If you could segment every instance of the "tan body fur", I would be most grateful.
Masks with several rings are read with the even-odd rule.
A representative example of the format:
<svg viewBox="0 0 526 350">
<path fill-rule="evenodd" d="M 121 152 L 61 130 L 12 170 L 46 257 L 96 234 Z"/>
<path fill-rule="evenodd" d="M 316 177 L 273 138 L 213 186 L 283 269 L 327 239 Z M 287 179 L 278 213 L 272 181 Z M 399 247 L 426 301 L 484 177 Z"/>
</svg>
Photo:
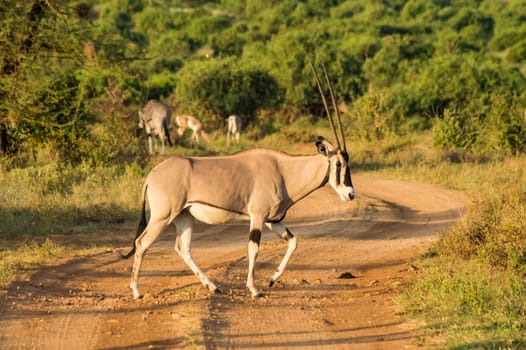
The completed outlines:
<svg viewBox="0 0 526 350">
<path fill-rule="evenodd" d="M 193 223 L 195 219 L 210 224 L 219 224 L 227 222 L 246 219 L 250 220 L 249 265 L 247 286 L 254 297 L 261 294 L 254 286 L 254 266 L 258 251 L 261 233 L 264 224 L 283 239 L 289 242 L 287 252 L 276 272 L 271 279 L 271 285 L 283 274 L 289 259 L 296 247 L 296 239 L 282 222 L 289 207 L 328 182 L 340 195 L 341 199 L 350 200 L 355 195 L 352 185 L 335 184 L 336 174 L 336 162 L 344 161 L 336 149 L 324 140 L 317 146 L 321 154 L 292 156 L 281 152 L 265 149 L 254 149 L 223 157 L 171 157 L 155 167 L 147 177 L 143 190 L 143 218 L 145 197 L 147 197 L 151 213 L 150 221 L 146 227 L 138 230 L 133 250 L 128 255 L 135 253 L 135 260 L 130 284 L 135 298 L 140 298 L 137 282 L 143 254 L 158 236 L 170 223 L 174 222 L 177 230 L 177 236 L 175 248 L 206 287 L 213 291 L 217 291 L 216 285 L 209 280 L 192 258 L 190 247 Z"/>
</svg>

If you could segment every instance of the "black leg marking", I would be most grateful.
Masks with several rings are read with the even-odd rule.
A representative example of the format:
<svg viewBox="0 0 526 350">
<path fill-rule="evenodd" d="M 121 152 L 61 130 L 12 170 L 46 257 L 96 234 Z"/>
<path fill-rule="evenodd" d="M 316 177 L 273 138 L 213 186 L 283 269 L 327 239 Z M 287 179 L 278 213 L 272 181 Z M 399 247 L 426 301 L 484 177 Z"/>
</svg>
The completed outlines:
<svg viewBox="0 0 526 350">
<path fill-rule="evenodd" d="M 259 245 L 260 244 L 261 236 L 261 231 L 256 229 L 251 231 L 250 232 L 249 237 L 250 241 L 254 242 Z"/>
<path fill-rule="evenodd" d="M 288 228 L 287 227 L 286 232 L 284 235 L 284 239 L 288 241 L 289 240 L 295 237 L 294 236 L 291 232 L 290 232 Z"/>
</svg>

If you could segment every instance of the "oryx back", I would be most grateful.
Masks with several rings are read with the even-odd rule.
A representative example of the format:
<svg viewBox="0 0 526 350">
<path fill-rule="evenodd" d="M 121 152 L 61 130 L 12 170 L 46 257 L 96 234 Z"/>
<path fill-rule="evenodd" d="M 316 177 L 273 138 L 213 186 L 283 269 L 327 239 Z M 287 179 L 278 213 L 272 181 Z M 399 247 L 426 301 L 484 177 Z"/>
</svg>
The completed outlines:
<svg viewBox="0 0 526 350">
<path fill-rule="evenodd" d="M 254 149 L 229 156 L 217 157 L 171 157 L 156 167 L 147 178 L 149 203 L 153 210 L 162 212 L 161 216 L 172 216 L 184 209 L 189 209 L 190 213 L 195 213 L 198 220 L 212 224 L 222 223 L 233 220 L 247 219 L 253 211 L 263 212 L 269 220 L 277 220 L 283 217 L 292 204 L 312 191 L 312 177 L 318 178 L 315 189 L 322 185 L 326 177 L 326 162 L 322 155 L 308 156 L 291 156 L 280 152 L 263 149 Z M 318 158 L 319 162 L 305 161 L 314 157 Z"/>
</svg>

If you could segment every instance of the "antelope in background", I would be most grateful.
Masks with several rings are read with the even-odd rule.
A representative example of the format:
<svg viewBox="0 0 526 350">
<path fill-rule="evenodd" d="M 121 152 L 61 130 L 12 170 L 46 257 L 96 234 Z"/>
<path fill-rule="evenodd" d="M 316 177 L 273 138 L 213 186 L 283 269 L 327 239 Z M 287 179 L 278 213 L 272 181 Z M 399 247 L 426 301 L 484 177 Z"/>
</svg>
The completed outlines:
<svg viewBox="0 0 526 350">
<path fill-rule="evenodd" d="M 150 100 L 139 112 L 139 128 L 144 128 L 148 137 L 149 154 L 153 154 L 152 143 L 152 134 L 154 138 L 155 148 L 157 151 L 157 140 L 156 135 L 161 141 L 161 154 L 164 154 L 165 150 L 165 142 L 166 140 L 171 147 L 172 143 L 170 139 L 169 130 L 171 119 L 172 110 L 169 106 L 161 102 L 154 100 Z"/>
<path fill-rule="evenodd" d="M 249 220 L 248 265 L 247 287 L 254 298 L 262 295 L 254 283 L 254 274 L 263 226 L 267 227 L 288 243 L 288 248 L 277 269 L 270 279 L 270 287 L 282 276 L 297 244 L 296 238 L 282 221 L 291 206 L 311 193 L 328 183 L 343 201 L 351 201 L 355 194 L 351 178 L 349 160 L 340 116 L 329 79 L 325 70 L 325 75 L 339 123 L 339 136 L 336 130 L 316 71 L 310 62 L 336 142 L 336 147 L 320 136 L 315 144 L 318 153 L 310 155 L 292 155 L 271 149 L 253 149 L 227 156 L 215 157 L 171 157 L 156 166 L 148 175 L 142 189 L 141 217 L 132 248 L 123 258 L 134 257 L 130 286 L 135 299 L 142 297 L 137 286 L 143 254 L 172 221 L 176 228 L 175 250 L 200 280 L 203 285 L 213 292 L 219 292 L 218 288 L 197 265 L 191 254 L 191 241 L 195 219 L 211 225 L 241 220 Z M 146 221 L 146 197 L 150 208 L 150 221 Z"/>
<path fill-rule="evenodd" d="M 188 128 L 192 130 L 192 135 L 191 137 L 192 143 L 198 143 L 200 134 L 207 142 L 209 142 L 209 138 L 208 134 L 204 130 L 203 125 L 201 121 L 195 117 L 190 115 L 180 115 L 176 117 L 176 123 L 178 126 L 177 132 L 179 136 L 183 135 L 185 130 Z"/>
<path fill-rule="evenodd" d="M 240 136 L 242 124 L 241 118 L 236 115 L 232 115 L 228 117 L 227 122 L 227 145 L 231 144 L 230 143 L 230 137 L 233 137 L 236 143 L 239 143 Z"/>
</svg>

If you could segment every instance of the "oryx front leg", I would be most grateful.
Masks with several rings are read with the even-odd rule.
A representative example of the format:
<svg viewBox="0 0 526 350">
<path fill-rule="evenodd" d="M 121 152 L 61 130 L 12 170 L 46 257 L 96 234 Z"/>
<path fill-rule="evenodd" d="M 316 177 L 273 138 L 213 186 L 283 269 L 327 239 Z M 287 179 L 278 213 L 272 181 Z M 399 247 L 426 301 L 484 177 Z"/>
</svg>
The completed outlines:
<svg viewBox="0 0 526 350">
<path fill-rule="evenodd" d="M 247 281 L 247 287 L 251 293 L 253 297 L 261 297 L 262 293 L 255 287 L 254 282 L 254 276 L 255 264 L 258 254 L 259 250 L 259 246 L 261 238 L 261 233 L 264 220 L 263 218 L 251 217 L 250 231 L 249 235 L 248 252 L 248 257 L 249 261 Z"/>
<path fill-rule="evenodd" d="M 216 285 L 210 280 L 195 262 L 191 253 L 191 241 L 193 230 L 193 218 L 185 212 L 181 214 L 175 219 L 175 223 L 177 231 L 177 236 L 174 249 L 180 255 L 187 265 L 200 280 L 203 285 L 213 292 L 220 292 Z"/>
<path fill-rule="evenodd" d="M 297 240 L 291 232 L 280 222 L 276 223 L 266 223 L 266 226 L 280 237 L 288 242 L 288 246 L 287 251 L 278 267 L 276 271 L 273 275 L 270 280 L 269 286 L 272 287 L 275 282 L 283 275 L 290 259 L 297 246 Z"/>
</svg>

